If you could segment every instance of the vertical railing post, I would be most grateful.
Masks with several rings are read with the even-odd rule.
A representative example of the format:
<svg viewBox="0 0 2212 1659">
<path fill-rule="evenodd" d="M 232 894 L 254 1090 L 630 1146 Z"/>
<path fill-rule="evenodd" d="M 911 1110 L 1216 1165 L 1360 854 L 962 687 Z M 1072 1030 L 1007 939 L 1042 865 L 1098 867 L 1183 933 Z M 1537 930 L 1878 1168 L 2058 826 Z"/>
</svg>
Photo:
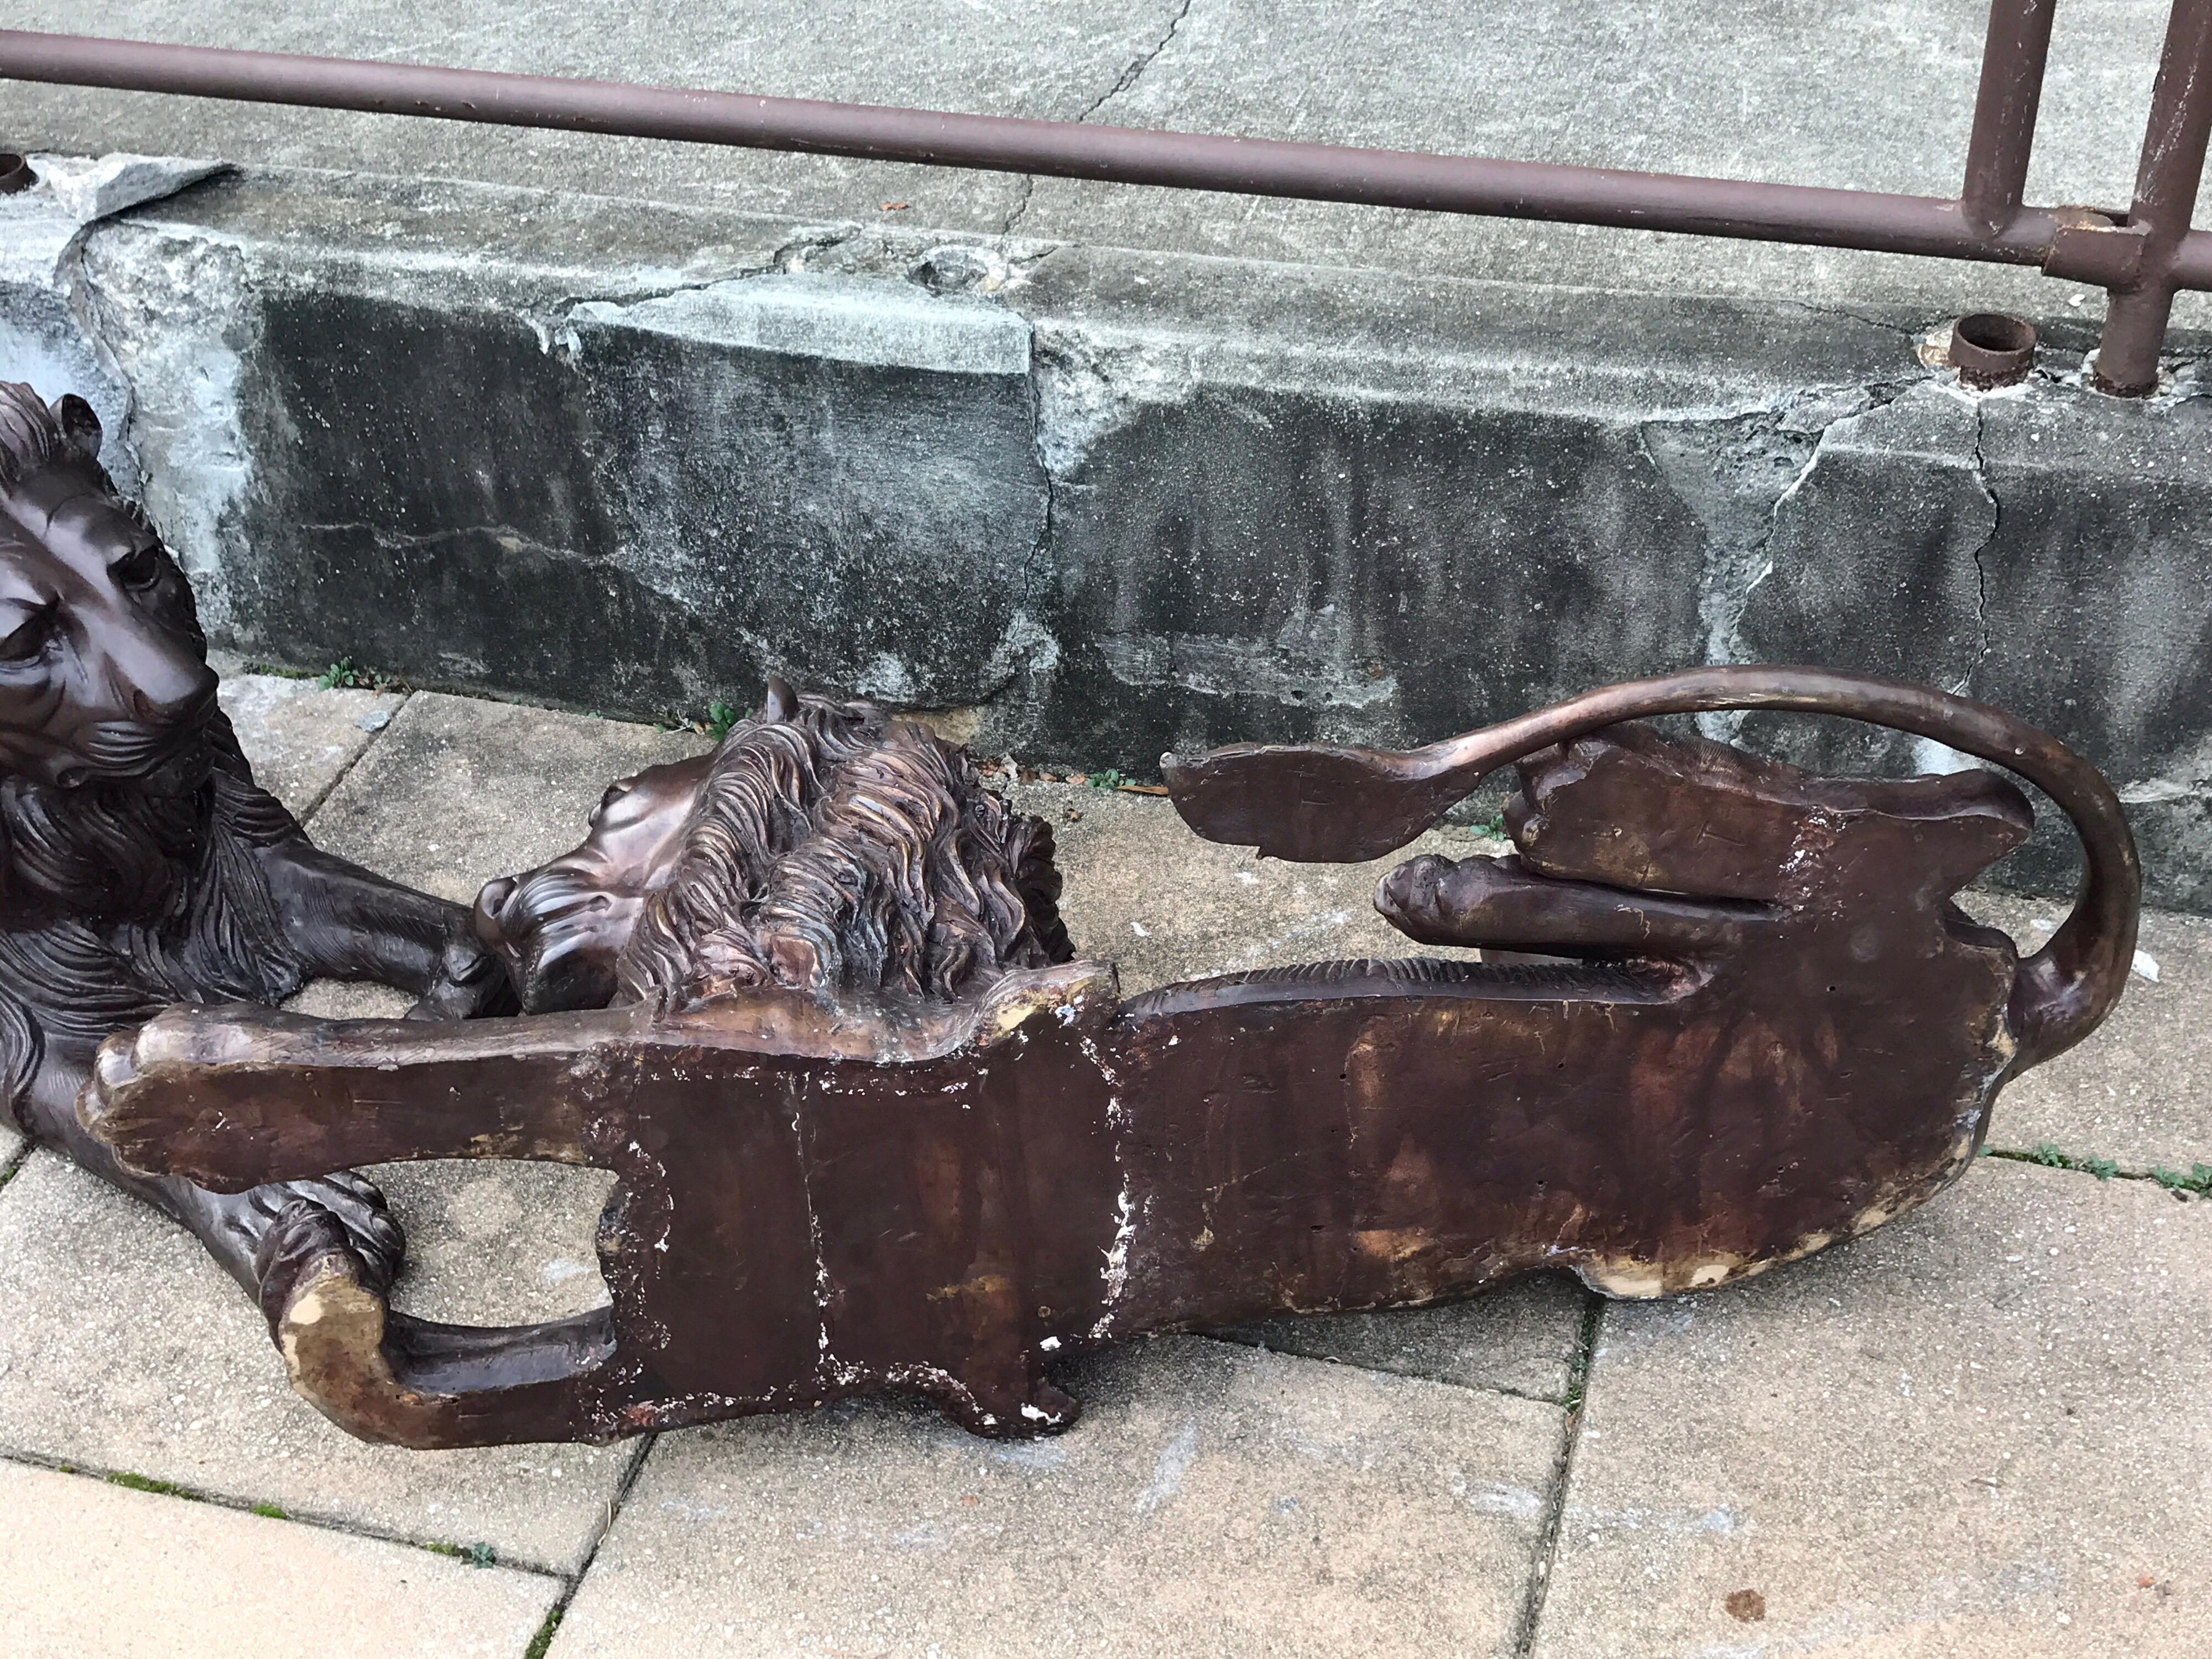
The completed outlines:
<svg viewBox="0 0 2212 1659">
<path fill-rule="evenodd" d="M 1991 0 L 1982 67 L 1961 195 L 1963 210 L 1970 227 L 1980 234 L 1994 236 L 2007 228 L 2021 208 L 2057 0 Z"/>
<path fill-rule="evenodd" d="M 2172 267 L 2177 250 L 2188 231 L 2212 131 L 2212 0 L 2175 0 L 2154 86 L 2129 225 L 2142 233 L 2142 274 L 2136 283 L 2111 295 L 2105 331 L 2095 364 L 2094 379 L 2099 389 L 2120 396 L 2146 396 L 2157 388 L 2159 357 L 2175 294 Z"/>
</svg>

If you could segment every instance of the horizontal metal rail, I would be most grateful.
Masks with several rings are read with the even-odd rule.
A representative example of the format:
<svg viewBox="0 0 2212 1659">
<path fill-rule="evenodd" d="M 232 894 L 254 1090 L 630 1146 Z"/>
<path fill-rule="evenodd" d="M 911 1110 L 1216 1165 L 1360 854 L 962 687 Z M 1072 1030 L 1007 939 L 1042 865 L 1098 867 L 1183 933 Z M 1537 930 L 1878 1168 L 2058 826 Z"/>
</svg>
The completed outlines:
<svg viewBox="0 0 2212 1659">
<path fill-rule="evenodd" d="M 1838 247 L 2022 265 L 2106 287 L 2114 297 L 2098 380 L 2106 391 L 2137 396 L 2156 387 L 2158 355 L 2175 289 L 2212 289 L 2212 234 L 2188 228 L 2212 112 L 2212 0 L 2176 0 L 2131 211 L 2028 207 L 2021 200 L 2055 0 L 1994 0 L 1965 186 L 1958 199 L 790 99 L 590 81 L 0 30 L 0 78 L 671 140 L 1116 182 Z"/>
</svg>

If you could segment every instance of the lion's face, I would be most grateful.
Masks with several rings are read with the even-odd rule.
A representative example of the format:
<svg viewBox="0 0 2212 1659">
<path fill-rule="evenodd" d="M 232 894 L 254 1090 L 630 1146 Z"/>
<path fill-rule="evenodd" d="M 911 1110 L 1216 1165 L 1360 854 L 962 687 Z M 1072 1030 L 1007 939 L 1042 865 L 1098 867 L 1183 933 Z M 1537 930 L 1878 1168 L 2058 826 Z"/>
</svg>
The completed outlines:
<svg viewBox="0 0 2212 1659">
<path fill-rule="evenodd" d="M 182 574 L 147 523 L 117 495 L 96 461 L 101 430 L 89 407 L 67 397 L 53 410 L 66 441 L 60 452 L 0 492 L 0 769 L 67 789 L 100 781 L 137 780 L 167 793 L 197 784 L 207 764 L 202 735 L 216 705 L 216 678 L 207 665 L 191 594 Z"/>
<path fill-rule="evenodd" d="M 615 995 L 617 961 L 630 937 L 645 897 L 666 879 L 708 761 L 702 757 L 645 769 L 611 785 L 592 816 L 586 836 L 578 846 L 535 869 L 488 883 L 478 895 L 474 926 L 482 942 L 503 961 L 525 1011 L 532 1013 L 605 1006 Z"/>
</svg>

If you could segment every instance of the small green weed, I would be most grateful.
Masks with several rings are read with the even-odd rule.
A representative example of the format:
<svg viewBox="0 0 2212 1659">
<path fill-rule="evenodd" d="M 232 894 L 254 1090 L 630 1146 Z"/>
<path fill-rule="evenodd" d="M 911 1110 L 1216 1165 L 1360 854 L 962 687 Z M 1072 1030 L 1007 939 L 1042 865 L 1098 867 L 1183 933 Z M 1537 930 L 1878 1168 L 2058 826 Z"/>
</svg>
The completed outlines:
<svg viewBox="0 0 2212 1659">
<path fill-rule="evenodd" d="M 2051 1142 L 2039 1143 L 2028 1158 L 2028 1161 L 2045 1166 L 2087 1173 L 2100 1180 L 2109 1180 L 2118 1173 L 2118 1166 L 2112 1160 L 2096 1157 L 2076 1157 L 2064 1152 Z"/>
<path fill-rule="evenodd" d="M 708 704 L 708 719 L 703 729 L 708 736 L 718 744 L 723 740 L 742 717 L 738 711 L 726 702 L 716 701 Z"/>
<path fill-rule="evenodd" d="M 2212 1166 L 2203 1163 L 2192 1164 L 2191 1173 L 2185 1176 L 2163 1167 L 2154 1168 L 2150 1174 L 2154 1180 L 2170 1191 L 2190 1193 L 2200 1196 L 2212 1196 Z"/>
<path fill-rule="evenodd" d="M 408 688 L 398 679 L 368 670 L 357 668 L 349 657 L 342 657 L 313 678 L 317 687 L 325 690 L 351 689 L 390 692 L 404 691 Z"/>
<path fill-rule="evenodd" d="M 1087 773 L 1085 781 L 1091 788 L 1103 790 L 1118 790 L 1130 781 L 1114 768 Z"/>
<path fill-rule="evenodd" d="M 1472 826 L 1473 832 L 1477 836 L 1492 839 L 1505 839 L 1507 835 L 1502 811 L 1488 820 Z"/>
<path fill-rule="evenodd" d="M 478 1567 L 489 1567 L 495 1565 L 495 1553 L 489 1544 L 478 1543 L 463 1546 L 441 1542 L 426 1542 L 421 1547 L 449 1559 L 465 1561 Z"/>
<path fill-rule="evenodd" d="M 280 1506 L 270 1503 L 258 1503 L 251 1506 L 251 1513 L 262 1517 L 283 1521 L 290 1519 L 286 1510 Z"/>
<path fill-rule="evenodd" d="M 109 1484 L 135 1491 L 153 1494 L 183 1498 L 190 1495 L 176 1485 L 125 1472 L 109 1474 L 106 1478 Z"/>
</svg>

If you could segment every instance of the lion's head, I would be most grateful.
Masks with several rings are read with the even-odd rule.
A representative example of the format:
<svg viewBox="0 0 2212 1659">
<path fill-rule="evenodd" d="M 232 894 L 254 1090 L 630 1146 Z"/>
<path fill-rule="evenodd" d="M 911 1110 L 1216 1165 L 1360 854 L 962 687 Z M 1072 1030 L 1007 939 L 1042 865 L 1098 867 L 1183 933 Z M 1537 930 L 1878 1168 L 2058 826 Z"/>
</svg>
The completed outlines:
<svg viewBox="0 0 2212 1659">
<path fill-rule="evenodd" d="M 923 727 L 866 704 L 799 696 L 775 681 L 761 713 L 735 727 L 710 758 L 648 769 L 610 788 L 580 846 L 533 870 L 487 884 L 477 902 L 478 934 L 505 962 L 527 1012 L 574 1009 L 662 994 L 680 1003 L 767 983 L 821 990 L 878 988 L 949 1000 L 974 994 L 1006 969 L 1063 963 L 1073 954 L 1055 907 L 1060 890 L 1049 826 L 1008 807 L 983 787 L 967 757 Z"/>
<path fill-rule="evenodd" d="M 82 399 L 66 395 L 50 409 L 27 386 L 0 381 L 0 832 L 5 842 L 0 876 L 17 923 L 47 916 L 163 921 L 191 884 L 188 869 L 201 854 L 214 771 L 247 775 L 221 713 L 190 586 L 143 513 L 121 497 L 99 461 L 100 423 Z"/>
<path fill-rule="evenodd" d="M 296 837 L 298 827 L 278 804 L 257 788 L 218 703 L 191 594 L 184 576 L 140 510 L 120 496 L 98 459 L 102 431 L 89 406 L 70 395 L 49 408 L 28 386 L 0 380 L 0 1077 L 18 1107 L 53 1038 L 88 1044 L 174 1000 L 234 998 L 275 1000 L 297 988 L 301 973 L 264 880 L 246 849 Z"/>
<path fill-rule="evenodd" d="M 156 783 L 194 750 L 215 705 L 216 678 L 205 661 L 205 643 L 185 579 L 142 513 L 119 495 L 98 459 L 102 434 L 99 419 L 82 399 L 66 395 L 50 410 L 27 386 L 0 381 L 0 770 L 66 789 L 119 778 Z"/>
</svg>

